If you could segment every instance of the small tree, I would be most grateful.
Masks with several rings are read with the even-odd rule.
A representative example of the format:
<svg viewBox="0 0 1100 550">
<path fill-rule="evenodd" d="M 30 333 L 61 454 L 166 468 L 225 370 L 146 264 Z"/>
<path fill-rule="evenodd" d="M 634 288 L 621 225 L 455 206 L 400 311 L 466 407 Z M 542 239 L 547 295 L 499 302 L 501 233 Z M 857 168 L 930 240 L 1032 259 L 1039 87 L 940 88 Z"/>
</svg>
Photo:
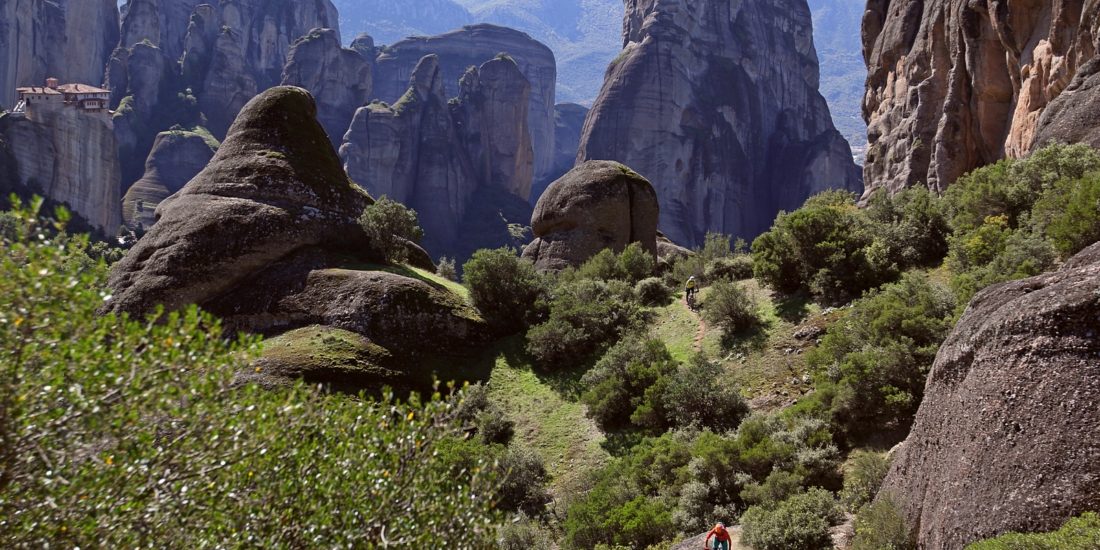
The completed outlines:
<svg viewBox="0 0 1100 550">
<path fill-rule="evenodd" d="M 478 250 L 463 267 L 465 285 L 470 291 L 472 301 L 486 319 L 500 330 L 513 332 L 522 330 L 539 317 L 538 302 L 546 295 L 546 285 L 532 263 L 519 257 L 513 249 L 503 248 L 494 250 Z"/>
<path fill-rule="evenodd" d="M 759 307 L 753 298 L 739 285 L 723 278 L 712 286 L 703 307 L 704 318 L 710 323 L 721 326 L 729 333 L 736 333 L 747 329 L 759 322 Z"/>
<path fill-rule="evenodd" d="M 457 280 L 457 275 L 455 263 L 455 260 L 444 256 L 439 259 L 436 271 L 437 275 L 451 281 Z"/>
<path fill-rule="evenodd" d="M 384 196 L 365 209 L 360 219 L 360 223 L 371 242 L 385 256 L 386 260 L 395 263 L 401 263 L 407 260 L 408 254 L 406 240 L 418 244 L 423 237 L 423 231 L 419 226 L 417 212 Z"/>
</svg>

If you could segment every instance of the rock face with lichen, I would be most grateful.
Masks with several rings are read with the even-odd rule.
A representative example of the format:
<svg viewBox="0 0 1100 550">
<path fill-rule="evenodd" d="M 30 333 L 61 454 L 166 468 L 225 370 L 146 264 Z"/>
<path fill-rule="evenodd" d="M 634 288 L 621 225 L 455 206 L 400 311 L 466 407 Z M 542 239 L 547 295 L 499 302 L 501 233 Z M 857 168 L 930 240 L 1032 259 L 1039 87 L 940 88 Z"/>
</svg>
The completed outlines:
<svg viewBox="0 0 1100 550">
<path fill-rule="evenodd" d="M 810 195 L 832 188 L 862 191 L 861 178 L 847 143 L 833 126 L 828 106 L 818 90 L 819 70 L 812 37 L 812 18 L 805 0 L 786 0 L 771 2 L 731 2 L 720 0 L 630 0 L 624 21 L 624 51 L 609 67 L 604 86 L 587 119 L 578 160 L 619 160 L 653 182 L 661 204 L 661 230 L 677 242 L 690 246 L 701 244 L 707 232 L 714 231 L 750 238 L 769 228 L 779 210 L 798 208 Z"/>
<path fill-rule="evenodd" d="M 464 74 L 460 96 L 448 101 L 444 85 L 445 73 L 437 56 L 429 55 L 420 60 L 404 95 L 392 106 L 378 101 L 359 109 L 340 150 L 348 175 L 377 196 L 387 196 L 417 210 L 426 234 L 426 248 L 435 255 L 464 256 L 468 241 L 497 246 L 509 244 L 508 221 L 499 213 L 485 212 L 483 206 L 500 204 L 502 210 L 512 211 L 512 203 L 526 204 L 531 190 L 533 167 L 532 145 L 526 124 L 530 86 L 514 61 L 508 58 L 493 59 Z M 529 215 L 529 206 L 517 219 L 512 215 L 510 221 L 524 223 Z"/>
<path fill-rule="evenodd" d="M 315 102 L 306 90 L 280 86 L 258 95 L 242 110 L 208 167 L 157 209 L 159 221 L 112 270 L 108 283 L 114 294 L 105 311 L 144 316 L 162 305 L 170 312 L 194 303 L 221 317 L 230 332 L 240 330 L 272 336 L 317 326 L 354 333 L 385 352 L 378 354 L 353 354 L 356 362 L 377 358 L 379 365 L 313 365 L 313 354 L 266 363 L 271 379 L 301 377 L 310 380 L 324 379 L 328 374 L 361 371 L 362 377 L 340 378 L 340 388 L 362 389 L 378 382 L 379 372 L 394 373 L 408 382 L 423 380 L 415 365 L 426 352 L 421 344 L 429 338 L 438 344 L 431 353 L 459 355 L 482 343 L 489 332 L 475 310 L 446 288 L 412 277 L 370 269 L 382 259 L 359 224 L 358 217 L 374 200 L 349 179 L 316 116 Z"/>
<path fill-rule="evenodd" d="M 1100 40 L 1100 0 L 1081 0 L 969 2 L 961 0 L 870 0 L 863 24 L 864 53 L 869 72 L 863 110 L 868 123 L 869 149 L 864 169 L 869 193 L 881 188 L 893 192 L 919 184 L 941 191 L 969 171 L 1005 158 L 1026 156 L 1040 144 L 1054 140 L 1100 144 L 1094 107 L 1100 99 L 1096 61 Z"/>
<path fill-rule="evenodd" d="M 179 130 L 159 133 L 147 161 L 143 177 L 130 187 L 123 198 L 123 221 L 126 226 L 135 230 L 147 230 L 156 223 L 156 208 L 171 195 L 181 190 L 185 184 L 204 169 L 216 152 L 218 144 L 211 135 L 192 131 Z"/>
<path fill-rule="evenodd" d="M 659 216 L 658 199 L 653 187 L 648 181 L 622 164 L 606 161 L 590 161 L 581 164 L 551 185 L 539 200 L 531 221 L 535 239 L 523 252 L 523 257 L 532 260 L 538 269 L 556 271 L 571 267 L 577 267 L 604 249 L 620 252 L 635 241 L 656 258 L 658 253 L 657 225 Z"/>
<path fill-rule="evenodd" d="M 1029 279 L 996 285 L 979 293 L 940 350 L 928 380 L 924 398 L 909 436 L 898 452 L 879 496 L 891 495 L 915 531 L 921 548 L 952 549 L 1006 532 L 1036 532 L 1056 530 L 1066 519 L 1100 507 L 1100 429 L 1100 277 L 1100 242 L 1071 259 L 1061 270 Z"/>
<path fill-rule="evenodd" d="M 339 146 L 357 109 L 366 103 L 372 92 L 371 63 L 355 50 L 342 47 L 339 33 L 332 29 L 315 29 L 292 44 L 282 76 L 282 85 L 300 86 L 310 91 L 318 102 L 318 117 L 334 145 Z"/>
<path fill-rule="evenodd" d="M 428 54 L 438 57 L 444 96 L 448 98 L 458 97 L 461 92 L 459 83 L 469 66 L 479 67 L 503 52 L 511 58 L 529 84 L 527 117 L 534 158 L 534 180 L 539 181 L 548 177 L 552 167 L 554 152 L 554 118 L 556 74 L 556 62 L 552 50 L 525 34 L 511 29 L 482 23 L 433 37 L 413 37 L 388 46 L 375 61 L 374 97 L 390 104 L 397 102 L 407 91 L 409 80 L 421 59 Z"/>
</svg>

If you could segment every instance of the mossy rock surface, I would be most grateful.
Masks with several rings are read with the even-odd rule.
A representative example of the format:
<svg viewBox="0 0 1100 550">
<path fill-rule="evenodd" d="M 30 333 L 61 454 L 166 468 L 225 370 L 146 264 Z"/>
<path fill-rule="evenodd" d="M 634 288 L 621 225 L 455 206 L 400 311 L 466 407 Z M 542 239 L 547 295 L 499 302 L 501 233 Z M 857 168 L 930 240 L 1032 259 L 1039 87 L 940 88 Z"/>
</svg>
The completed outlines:
<svg viewBox="0 0 1100 550">
<path fill-rule="evenodd" d="M 361 335 L 337 328 L 313 325 L 291 331 L 265 341 L 260 359 L 247 371 L 239 374 L 239 380 L 259 383 L 266 386 L 280 386 L 302 380 L 310 384 L 320 384 L 334 390 L 353 392 L 379 389 L 385 386 L 401 389 L 410 386 L 409 378 L 399 369 L 393 354 Z"/>
</svg>

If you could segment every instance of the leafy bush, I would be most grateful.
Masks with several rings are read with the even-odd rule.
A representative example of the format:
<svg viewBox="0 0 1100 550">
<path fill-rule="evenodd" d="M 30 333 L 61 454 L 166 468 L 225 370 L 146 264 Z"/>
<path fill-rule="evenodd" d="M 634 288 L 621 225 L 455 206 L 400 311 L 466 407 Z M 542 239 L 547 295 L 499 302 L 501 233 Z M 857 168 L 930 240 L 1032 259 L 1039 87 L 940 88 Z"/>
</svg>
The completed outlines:
<svg viewBox="0 0 1100 550">
<path fill-rule="evenodd" d="M 1069 520 L 1058 530 L 1050 533 L 1034 534 L 1021 534 L 1013 533 L 968 545 L 965 550 L 1094 550 L 1100 547 L 1100 515 L 1094 512 L 1086 512 L 1080 516 Z"/>
<path fill-rule="evenodd" d="M 851 550 L 915 550 L 917 546 L 907 521 L 898 508 L 894 500 L 887 495 L 862 508 L 858 514 L 854 525 L 855 535 L 852 542 Z"/>
<path fill-rule="evenodd" d="M 1047 236 L 1062 258 L 1067 258 L 1100 240 L 1100 172 L 1094 172 L 1078 179 L 1064 179 L 1056 183 L 1036 204 L 1034 209 L 1033 220 Z"/>
<path fill-rule="evenodd" d="M 755 301 L 741 286 L 736 283 L 723 279 L 713 284 L 703 306 L 703 316 L 708 323 L 722 327 L 728 333 L 737 333 L 748 329 L 760 322 L 759 307 Z"/>
<path fill-rule="evenodd" d="M 652 254 L 644 250 L 639 243 L 631 243 L 619 254 L 615 254 L 611 249 L 605 249 L 591 258 L 576 271 L 577 278 L 608 281 L 615 280 L 623 281 L 633 284 L 653 275 L 656 265 L 656 261 Z"/>
<path fill-rule="evenodd" d="M 704 275 L 704 279 L 709 282 L 712 282 L 724 279 L 735 281 L 749 279 L 753 277 L 753 261 L 751 256 L 746 254 L 737 255 L 719 259 L 706 265 Z"/>
<path fill-rule="evenodd" d="M 762 482 L 748 484 L 741 492 L 742 499 L 748 504 L 761 506 L 765 508 L 773 507 L 793 496 L 802 492 L 805 481 L 804 477 L 796 473 L 782 470 L 775 470 Z"/>
<path fill-rule="evenodd" d="M 440 397 L 403 403 L 388 397 L 372 400 L 320 394 L 301 386 L 276 392 L 232 384 L 233 373 L 246 367 L 255 352 L 254 340 L 227 340 L 217 320 L 194 309 L 137 320 L 95 313 L 108 297 L 103 288 L 105 265 L 87 260 L 88 238 L 52 233 L 36 219 L 37 202 L 28 210 L 17 203 L 14 233 L 0 242 L 0 485 L 0 538 L 10 547 L 126 547 L 151 546 L 212 547 L 247 534 L 254 546 L 365 546 L 385 538 L 403 546 L 428 546 L 444 531 L 453 545 L 482 548 L 493 543 L 498 516 L 492 509 L 495 482 L 487 463 L 474 470 L 455 467 L 434 454 L 442 443 L 462 436 L 454 417 L 454 401 Z"/>
<path fill-rule="evenodd" d="M 680 366 L 672 377 L 664 384 L 661 400 L 663 404 L 662 408 L 667 418 L 667 425 L 680 428 L 693 427 L 722 432 L 735 429 L 748 414 L 750 409 L 737 388 L 723 381 L 723 368 L 717 363 L 712 363 L 702 354 L 697 354 L 689 364 Z"/>
<path fill-rule="evenodd" d="M 844 478 L 844 485 L 840 495 L 841 500 L 850 511 L 856 511 L 873 500 L 877 494 L 889 470 L 890 464 L 888 459 L 883 454 L 862 450 L 853 452 L 849 459 L 849 466 Z"/>
<path fill-rule="evenodd" d="M 644 250 L 640 244 L 635 242 L 629 245 L 619 254 L 618 261 L 627 282 L 634 284 L 653 275 L 656 267 L 656 260 L 654 256 L 648 252 Z"/>
<path fill-rule="evenodd" d="M 498 546 L 499 550 L 551 550 L 553 546 L 554 534 L 538 522 L 524 516 L 513 522 L 506 524 L 501 530 Z"/>
<path fill-rule="evenodd" d="M 892 425 L 903 430 L 911 423 L 922 398 L 926 378 L 939 348 L 953 324 L 954 302 L 949 292 L 936 286 L 922 273 L 909 273 L 897 283 L 888 285 L 856 302 L 848 315 L 830 327 L 820 346 L 808 354 L 807 361 L 826 381 L 836 385 L 836 392 L 821 392 L 816 398 L 830 397 L 831 419 L 850 440 Z"/>
<path fill-rule="evenodd" d="M 365 209 L 360 219 L 360 223 L 371 242 L 390 262 L 399 263 L 406 261 L 408 252 L 405 242 L 419 243 L 424 234 L 418 223 L 417 213 L 398 202 L 384 196 Z"/>
<path fill-rule="evenodd" d="M 457 281 L 457 274 L 455 260 L 445 256 L 440 258 L 436 270 L 437 275 L 451 281 Z"/>
<path fill-rule="evenodd" d="M 731 243 L 731 237 L 728 235 L 710 232 L 705 235 L 703 248 L 697 252 L 703 259 L 705 263 L 709 264 L 724 259 L 732 257 L 734 253 Z"/>
<path fill-rule="evenodd" d="M 668 375 L 676 372 L 677 366 L 664 344 L 658 340 L 629 337 L 611 348 L 582 379 L 582 385 L 588 389 L 582 394 L 582 401 L 588 406 L 588 414 L 606 432 L 635 425 L 652 427 L 662 432 L 667 423 L 659 382 L 665 382 Z"/>
<path fill-rule="evenodd" d="M 653 277 L 639 281 L 635 288 L 635 293 L 642 304 L 649 306 L 662 306 L 668 303 L 672 298 L 672 291 L 661 278 Z"/>
<path fill-rule="evenodd" d="M 498 468 L 503 478 L 502 482 L 496 494 L 499 499 L 499 507 L 504 510 L 513 511 L 519 510 L 532 517 L 539 516 L 545 512 L 546 506 L 552 499 L 546 488 L 549 476 L 540 457 L 531 450 L 513 445 L 508 447 L 499 460 Z"/>
<path fill-rule="evenodd" d="M 478 250 L 463 267 L 463 282 L 470 292 L 471 300 L 486 319 L 501 331 L 520 331 L 541 316 L 540 302 L 546 295 L 546 284 L 531 262 L 520 258 L 513 249 L 503 248 L 494 250 Z"/>
<path fill-rule="evenodd" d="M 583 279 L 559 284 L 549 305 L 550 313 L 547 321 L 532 328 L 527 335 L 527 349 L 538 364 L 545 368 L 569 366 L 585 360 L 601 351 L 617 339 L 629 328 L 641 322 L 641 309 L 634 296 L 632 287 L 621 281 L 603 281 Z"/>
<path fill-rule="evenodd" d="M 843 521 L 843 513 L 832 494 L 822 489 L 814 488 L 804 493 L 793 496 L 772 508 L 757 506 L 749 507 L 741 518 L 743 532 L 742 541 L 756 550 L 801 550 L 817 548 L 832 548 L 829 528 Z"/>
<path fill-rule="evenodd" d="M 951 232 L 946 203 L 924 187 L 917 187 L 904 190 L 892 196 L 882 190 L 872 197 L 866 212 L 874 227 L 874 231 L 888 257 L 883 263 L 891 263 L 901 269 L 912 267 L 936 267 L 948 253 L 948 242 Z"/>
<path fill-rule="evenodd" d="M 683 290 L 689 278 L 693 276 L 701 280 L 705 277 L 706 263 L 703 257 L 699 254 L 694 254 L 677 258 L 672 265 L 663 275 L 663 279 L 669 287 L 675 290 Z"/>
</svg>

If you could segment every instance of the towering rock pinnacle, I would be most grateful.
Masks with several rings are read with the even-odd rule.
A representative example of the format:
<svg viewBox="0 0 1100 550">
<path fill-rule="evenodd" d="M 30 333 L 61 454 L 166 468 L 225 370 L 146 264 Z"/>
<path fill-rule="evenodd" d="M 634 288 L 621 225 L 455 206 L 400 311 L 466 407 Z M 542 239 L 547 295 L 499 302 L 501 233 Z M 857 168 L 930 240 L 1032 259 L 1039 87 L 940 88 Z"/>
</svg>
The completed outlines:
<svg viewBox="0 0 1100 550">
<path fill-rule="evenodd" d="M 863 25 L 864 53 L 869 72 L 863 110 L 868 127 L 869 148 L 864 171 L 869 193 L 881 188 L 893 192 L 916 184 L 942 190 L 969 171 L 1004 158 L 1025 156 L 1041 143 L 1051 141 L 1084 141 L 1100 146 L 1100 135 L 1093 131 L 1099 119 L 1087 107 L 1100 103 L 1100 89 L 1096 75 L 1100 70 L 1100 0 L 1078 0 L 969 2 L 961 0 L 870 0 Z"/>
<path fill-rule="evenodd" d="M 299 39 L 292 45 L 282 77 L 282 84 L 302 87 L 310 91 L 318 102 L 318 118 L 335 146 L 339 146 L 356 110 L 367 102 L 372 89 L 371 64 L 356 50 L 343 48 L 337 31 L 330 29 L 314 29 L 307 35 Z"/>
<path fill-rule="evenodd" d="M 610 66 L 602 92 L 587 118 L 577 160 L 615 160 L 630 166 L 655 185 L 661 206 L 661 229 L 674 241 L 689 245 L 700 244 L 708 230 L 751 237 L 767 229 L 779 210 L 796 208 L 810 195 L 831 188 L 861 191 L 860 175 L 848 145 L 834 127 L 825 101 L 818 91 L 818 64 L 812 38 L 812 19 L 805 0 L 782 0 L 771 2 L 732 2 L 720 0 L 627 0 L 624 24 L 624 53 Z"/>
</svg>

